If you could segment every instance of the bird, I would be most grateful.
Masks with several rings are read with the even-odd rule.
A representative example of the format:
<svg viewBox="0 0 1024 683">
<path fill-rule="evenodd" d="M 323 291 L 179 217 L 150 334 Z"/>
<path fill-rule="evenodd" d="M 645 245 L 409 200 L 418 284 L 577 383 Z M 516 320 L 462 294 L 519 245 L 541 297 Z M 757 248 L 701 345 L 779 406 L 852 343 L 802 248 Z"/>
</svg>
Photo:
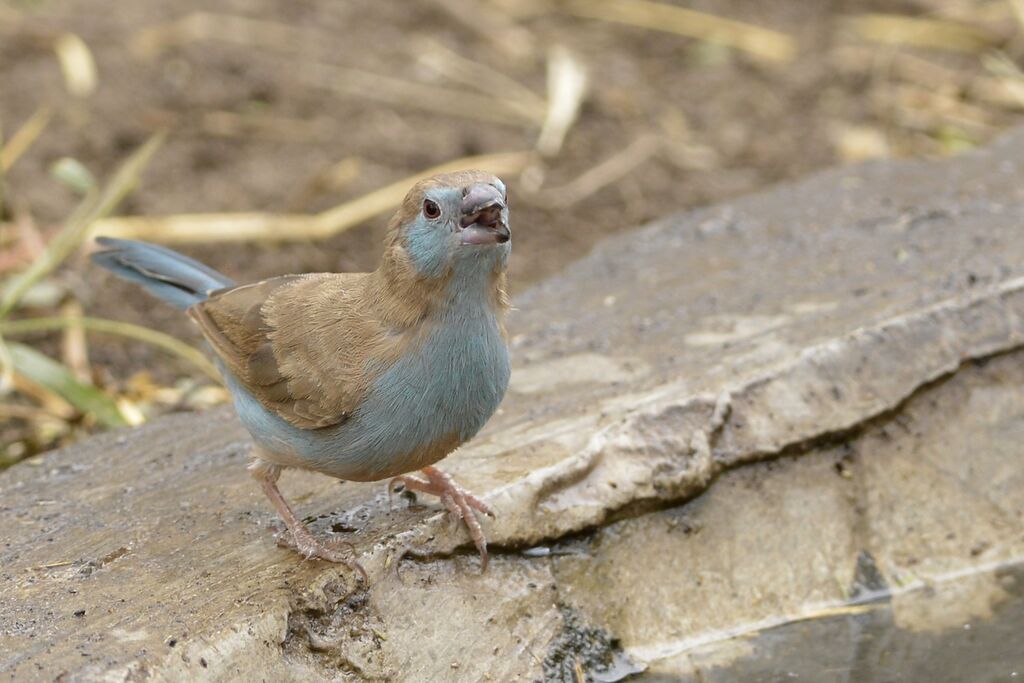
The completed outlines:
<svg viewBox="0 0 1024 683">
<path fill-rule="evenodd" d="M 509 306 L 507 271 L 511 245 L 507 188 L 499 178 L 481 171 L 459 171 L 426 177 L 412 186 L 388 224 L 382 258 L 373 272 L 292 274 L 240 285 L 208 266 L 166 247 L 134 240 L 99 237 L 92 261 L 183 311 L 196 323 L 211 350 L 240 420 L 253 439 L 249 469 L 286 525 L 278 540 L 305 556 L 362 568 L 338 544 L 319 540 L 300 519 L 277 487 L 283 469 L 311 470 L 342 480 L 366 482 L 390 479 L 388 493 L 400 488 L 437 496 L 451 515 L 465 527 L 487 570 L 487 542 L 477 512 L 494 518 L 493 508 L 434 465 L 476 435 L 498 408 L 509 384 L 510 366 L 505 319 Z"/>
</svg>

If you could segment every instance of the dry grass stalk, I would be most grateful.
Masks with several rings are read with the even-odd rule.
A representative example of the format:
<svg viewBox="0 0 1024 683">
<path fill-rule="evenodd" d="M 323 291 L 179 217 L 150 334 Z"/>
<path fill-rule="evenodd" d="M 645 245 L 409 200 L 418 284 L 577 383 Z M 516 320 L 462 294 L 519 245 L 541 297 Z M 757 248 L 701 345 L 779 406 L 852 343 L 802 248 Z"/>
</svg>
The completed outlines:
<svg viewBox="0 0 1024 683">
<path fill-rule="evenodd" d="M 581 661 L 578 655 L 575 655 L 573 661 L 574 683 L 587 683 L 587 677 Z"/>
<path fill-rule="evenodd" d="M 158 217 L 136 216 L 111 217 L 94 223 L 91 234 L 164 243 L 242 241 L 276 241 L 294 239 L 309 239 L 321 236 L 316 215 L 280 214 L 250 212 L 246 213 L 230 213 L 186 214 Z"/>
<path fill-rule="evenodd" d="M 795 42 L 789 35 L 759 26 L 680 7 L 644 0 L 566 0 L 555 5 L 573 15 L 672 33 L 739 50 L 768 61 L 785 63 L 793 60 L 797 50 Z"/>
<path fill-rule="evenodd" d="M 892 150 L 884 131 L 876 127 L 864 125 L 856 125 L 843 122 L 837 122 L 830 126 L 830 137 L 834 148 L 839 158 L 845 163 L 858 162 L 873 159 L 884 159 L 892 156 Z"/>
<path fill-rule="evenodd" d="M 48 420 L 58 420 L 63 417 L 54 415 L 40 407 L 29 405 L 4 403 L 0 403 L 0 418 L 5 419 L 19 419 L 30 422 L 36 422 Z"/>
<path fill-rule="evenodd" d="M 574 125 L 585 97 L 588 79 L 585 67 L 568 49 L 562 46 L 555 46 L 549 52 L 548 60 L 547 89 L 548 98 L 546 116 L 536 146 L 537 151 L 544 157 L 553 157 L 559 153 L 569 129 Z"/>
<path fill-rule="evenodd" d="M 458 82 L 480 90 L 490 96 L 495 91 L 502 92 L 504 101 L 518 108 L 522 114 L 532 121 L 540 110 L 545 112 L 536 148 L 543 157 L 551 157 L 558 154 L 568 131 L 576 121 L 587 89 L 587 70 L 575 55 L 563 46 L 555 46 L 548 52 L 547 69 L 547 101 L 543 100 L 523 85 L 490 66 L 464 57 L 431 39 L 420 41 L 419 59 L 438 73 Z"/>
<path fill-rule="evenodd" d="M 170 335 L 144 327 L 118 321 L 76 316 L 31 317 L 12 321 L 0 321 L 0 334 L 11 336 L 63 330 L 74 327 L 89 331 L 129 338 L 149 344 L 191 363 L 209 377 L 219 382 L 221 377 L 215 366 L 200 351 Z"/>
<path fill-rule="evenodd" d="M 105 427 L 123 426 L 129 422 L 119 408 L 116 400 L 90 383 L 84 383 L 77 380 L 69 369 L 45 355 L 26 345 L 11 343 L 8 346 L 12 359 L 19 390 L 30 394 L 32 385 L 41 403 L 47 400 L 61 400 L 73 407 L 78 413 Z M 52 396 L 48 399 L 42 399 L 48 392 Z"/>
<path fill-rule="evenodd" d="M 996 41 L 990 33 L 978 27 L 950 20 L 923 18 L 891 14 L 872 13 L 847 18 L 844 23 L 847 28 L 862 39 L 880 44 L 952 51 L 972 54 L 979 53 L 992 48 Z"/>
<path fill-rule="evenodd" d="M 506 153 L 462 158 L 424 171 L 318 214 L 310 215 L 254 213 L 224 214 L 190 214 L 160 217 L 112 217 L 93 223 L 93 234 L 154 241 L 164 243 L 242 241 L 273 241 L 322 239 L 344 231 L 397 207 L 409 187 L 424 176 L 467 168 L 477 168 L 499 175 L 517 174 L 528 164 L 533 154 L 529 152 Z"/>
<path fill-rule="evenodd" d="M 12 384 L 14 390 L 36 402 L 41 407 L 42 411 L 52 416 L 65 420 L 71 420 L 76 414 L 76 410 L 71 403 L 53 391 L 49 390 L 19 373 L 13 373 L 14 361 L 10 360 L 13 375 Z"/>
<path fill-rule="evenodd" d="M 153 136 L 127 159 L 103 188 L 91 190 L 68 219 L 56 237 L 49 243 L 43 256 L 35 260 L 26 271 L 20 274 L 4 292 L 0 302 L 0 319 L 6 317 L 17 305 L 20 299 L 30 287 L 62 263 L 79 245 L 93 222 L 113 211 L 132 189 L 145 166 L 165 139 L 162 133 Z"/>
<path fill-rule="evenodd" d="M 988 71 L 996 75 L 997 88 L 992 88 L 993 93 L 1004 96 L 1008 99 L 1002 102 L 1005 105 L 1014 105 L 1019 109 L 1024 109 L 1024 73 L 1016 63 L 1004 54 L 998 53 L 984 58 L 982 63 Z M 982 90 L 983 83 L 973 83 L 983 93 L 990 92 L 988 88 Z M 992 79 L 975 79 L 979 81 L 987 81 Z"/>
<path fill-rule="evenodd" d="M 26 270 L 12 279 L 0 298 L 0 322 L 17 307 L 22 298 L 30 288 L 63 262 L 80 243 L 91 222 L 115 209 L 124 197 L 129 193 L 142 170 L 162 142 L 164 136 L 159 134 L 152 137 L 127 159 L 102 189 L 92 188 L 66 222 L 56 237 L 49 243 L 41 256 L 33 261 Z M 14 350 L 21 348 L 7 345 L 0 331 L 0 395 L 16 385 L 15 358 Z M 41 355 L 30 349 L 26 351 L 21 349 L 22 359 L 27 354 Z"/>
<path fill-rule="evenodd" d="M 52 111 L 49 106 L 44 105 L 39 107 L 11 137 L 0 148 L 0 171 L 5 172 L 9 171 L 17 160 L 26 152 L 42 133 L 48 125 L 52 118 Z"/>
<path fill-rule="evenodd" d="M 659 137 L 652 135 L 646 135 L 640 137 L 627 147 L 590 169 L 573 180 L 559 187 L 542 190 L 526 199 L 531 203 L 549 208 L 565 208 L 573 205 L 628 175 L 656 154 L 663 143 Z"/>
<path fill-rule="evenodd" d="M 72 300 L 61 306 L 61 315 L 69 322 L 63 331 L 61 346 L 61 359 L 64 365 L 69 368 L 79 382 L 92 383 L 92 371 L 89 360 L 88 345 L 84 326 L 80 322 L 83 316 L 82 305 L 76 300 Z"/>
<path fill-rule="evenodd" d="M 98 76 L 95 61 L 90 50 L 86 44 L 78 35 L 71 33 L 62 33 L 55 40 L 54 47 L 62 72 L 68 92 L 76 97 L 87 97 L 94 92 L 98 84 Z"/>
</svg>

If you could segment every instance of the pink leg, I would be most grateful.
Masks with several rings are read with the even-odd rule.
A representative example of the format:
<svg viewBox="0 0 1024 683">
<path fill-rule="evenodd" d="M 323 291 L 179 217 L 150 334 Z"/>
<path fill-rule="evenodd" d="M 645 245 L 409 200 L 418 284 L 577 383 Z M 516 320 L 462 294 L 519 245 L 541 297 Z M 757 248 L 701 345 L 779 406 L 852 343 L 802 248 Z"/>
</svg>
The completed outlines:
<svg viewBox="0 0 1024 683">
<path fill-rule="evenodd" d="M 474 511 L 483 513 L 493 518 L 496 514 L 486 503 L 457 484 L 450 475 L 434 467 L 427 467 L 422 470 L 426 480 L 413 475 L 403 475 L 390 480 L 389 493 L 396 483 L 401 483 L 408 489 L 438 496 L 441 502 L 452 515 L 463 522 L 482 559 L 482 570 L 486 570 L 488 559 L 486 538 Z"/>
<path fill-rule="evenodd" d="M 317 540 L 308 529 L 297 517 L 279 490 L 277 483 L 282 467 L 257 457 L 249 466 L 250 472 L 260 483 L 263 490 L 286 524 L 288 531 L 286 535 L 279 537 L 278 544 L 294 549 L 308 559 L 316 558 L 337 563 L 342 563 L 359 572 L 365 581 L 367 577 L 365 570 L 348 554 L 337 551 L 338 545 L 345 545 L 351 548 L 351 544 L 344 542 L 326 545 Z"/>
</svg>

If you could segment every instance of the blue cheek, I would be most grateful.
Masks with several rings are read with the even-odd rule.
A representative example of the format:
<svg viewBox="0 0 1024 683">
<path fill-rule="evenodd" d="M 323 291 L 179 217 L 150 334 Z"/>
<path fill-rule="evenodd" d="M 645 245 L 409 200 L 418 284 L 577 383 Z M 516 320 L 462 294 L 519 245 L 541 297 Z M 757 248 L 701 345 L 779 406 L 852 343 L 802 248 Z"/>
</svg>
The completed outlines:
<svg viewBox="0 0 1024 683">
<path fill-rule="evenodd" d="M 405 245 L 415 268 L 419 274 L 426 277 L 437 278 L 444 275 L 449 265 L 450 259 L 450 252 L 448 246 L 448 232 L 445 226 L 427 222 L 421 218 L 406 230 L 405 237 Z"/>
</svg>

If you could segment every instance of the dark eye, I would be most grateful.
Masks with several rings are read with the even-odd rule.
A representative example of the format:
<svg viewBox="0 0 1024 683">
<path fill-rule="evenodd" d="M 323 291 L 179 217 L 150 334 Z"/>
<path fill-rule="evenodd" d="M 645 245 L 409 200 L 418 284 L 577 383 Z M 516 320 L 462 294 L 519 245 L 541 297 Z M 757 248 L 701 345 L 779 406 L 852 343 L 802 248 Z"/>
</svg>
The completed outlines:
<svg viewBox="0 0 1024 683">
<path fill-rule="evenodd" d="M 423 205 L 423 213 L 426 218 L 431 219 L 437 219 L 441 214 L 441 210 L 438 204 L 432 200 L 426 199 Z"/>
</svg>

